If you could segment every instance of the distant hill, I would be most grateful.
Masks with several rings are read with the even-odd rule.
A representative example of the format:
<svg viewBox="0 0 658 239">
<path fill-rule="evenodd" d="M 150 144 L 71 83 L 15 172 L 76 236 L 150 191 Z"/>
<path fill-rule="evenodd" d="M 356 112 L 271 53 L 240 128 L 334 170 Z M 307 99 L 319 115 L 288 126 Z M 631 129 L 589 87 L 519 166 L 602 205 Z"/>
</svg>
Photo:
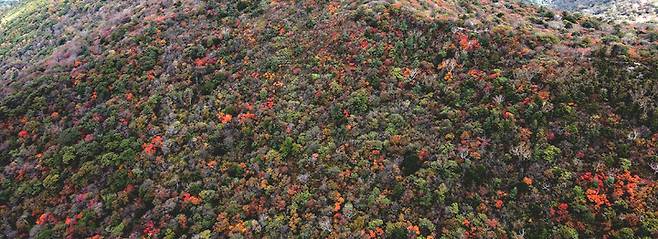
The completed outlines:
<svg viewBox="0 0 658 239">
<path fill-rule="evenodd" d="M 526 0 L 526 2 L 536 3 L 542 5 L 549 6 L 564 10 L 577 11 L 616 21 L 641 22 L 654 22 L 658 23 L 658 1 L 654 0 Z"/>
<path fill-rule="evenodd" d="M 19 0 L 0 0 L 0 10 L 1 10 L 5 9 L 9 7 L 13 4 L 17 2 Z"/>
</svg>

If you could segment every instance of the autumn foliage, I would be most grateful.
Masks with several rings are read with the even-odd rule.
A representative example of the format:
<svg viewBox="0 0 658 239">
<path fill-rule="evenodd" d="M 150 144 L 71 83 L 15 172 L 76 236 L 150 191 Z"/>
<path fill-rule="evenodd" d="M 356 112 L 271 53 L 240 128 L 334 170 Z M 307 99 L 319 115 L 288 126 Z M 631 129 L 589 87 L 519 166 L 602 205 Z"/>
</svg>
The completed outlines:
<svg viewBox="0 0 658 239">
<path fill-rule="evenodd" d="M 657 238 L 658 121 L 657 30 L 653 25 L 611 24 L 583 14 L 561 12 L 512 1 L 374 1 L 310 1 L 42 1 L 26 0 L 6 12 L 0 10 L 0 163 L 0 213 L 2 234 L 8 238 L 507 238 Z"/>
</svg>

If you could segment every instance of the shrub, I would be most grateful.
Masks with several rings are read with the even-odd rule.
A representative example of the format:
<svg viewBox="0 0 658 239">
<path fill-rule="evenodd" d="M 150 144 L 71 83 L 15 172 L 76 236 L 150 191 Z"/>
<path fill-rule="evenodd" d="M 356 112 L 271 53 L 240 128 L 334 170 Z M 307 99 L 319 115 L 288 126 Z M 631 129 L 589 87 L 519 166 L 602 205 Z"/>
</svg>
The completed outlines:
<svg viewBox="0 0 658 239">
<path fill-rule="evenodd" d="M 366 89 L 361 89 L 359 90 L 354 92 L 350 95 L 350 99 L 348 101 L 351 109 L 355 114 L 358 113 L 363 113 L 367 112 L 368 108 L 369 100 L 369 94 Z"/>
<path fill-rule="evenodd" d="M 539 152 L 538 151 L 538 155 L 542 160 L 553 163 L 552 162 L 561 154 L 561 149 L 556 147 L 552 145 L 547 145 L 546 147 Z"/>
<path fill-rule="evenodd" d="M 76 155 L 75 148 L 74 148 L 70 146 L 65 146 L 67 147 L 63 147 L 61 151 L 61 162 L 65 165 L 69 165 L 75 158 L 76 160 Z"/>
<path fill-rule="evenodd" d="M 63 145 L 68 146 L 73 144 L 77 142 L 81 137 L 81 133 L 78 128 L 72 127 L 74 128 L 69 128 L 62 131 L 59 135 L 59 137 L 58 142 Z"/>
<path fill-rule="evenodd" d="M 561 40 L 555 34 L 543 32 L 539 32 L 535 33 L 535 37 L 536 37 L 538 41 L 542 42 L 544 44 L 555 44 L 559 42 Z"/>
<path fill-rule="evenodd" d="M 577 230 L 571 227 L 564 225 L 562 225 L 557 227 L 553 229 L 553 234 L 559 238 L 564 239 L 577 239 L 579 238 L 579 234 Z"/>
<path fill-rule="evenodd" d="M 580 25 L 585 28 L 589 28 L 600 29 L 600 25 L 601 25 L 600 21 L 596 20 L 592 18 L 587 18 L 586 20 L 581 22 Z"/>
<path fill-rule="evenodd" d="M 55 173 L 51 173 L 53 174 L 50 174 L 44 179 L 43 184 L 46 189 L 53 191 L 58 189 L 59 187 L 60 175 Z"/>
<path fill-rule="evenodd" d="M 402 162 L 400 166 L 404 175 L 408 176 L 415 173 L 416 172 L 422 167 L 422 163 L 416 152 L 414 151 L 408 150 L 404 155 Z"/>
<path fill-rule="evenodd" d="M 193 46 L 187 47 L 184 51 L 184 55 L 192 59 L 197 59 L 205 57 L 206 53 L 206 48 L 200 45 L 196 45 L 198 46 Z"/>
<path fill-rule="evenodd" d="M 141 71 L 147 71 L 153 69 L 156 65 L 158 61 L 159 56 L 162 54 L 162 50 L 153 46 L 150 46 L 146 48 L 146 49 L 142 54 L 139 60 L 140 66 Z"/>
</svg>

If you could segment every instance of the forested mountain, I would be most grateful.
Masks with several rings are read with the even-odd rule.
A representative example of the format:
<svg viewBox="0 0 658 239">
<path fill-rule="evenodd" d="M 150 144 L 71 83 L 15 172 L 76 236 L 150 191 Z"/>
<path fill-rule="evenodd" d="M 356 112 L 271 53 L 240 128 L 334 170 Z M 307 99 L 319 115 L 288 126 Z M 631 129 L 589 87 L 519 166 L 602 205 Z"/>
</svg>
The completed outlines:
<svg viewBox="0 0 658 239">
<path fill-rule="evenodd" d="M 658 45 L 656 24 L 629 24 L 512 1 L 420 0 L 369 0 L 347 1 L 307 0 L 134 0 L 112 1 L 84 0 L 25 0 L 0 14 L 0 233 L 9 238 L 658 238 Z"/>
</svg>

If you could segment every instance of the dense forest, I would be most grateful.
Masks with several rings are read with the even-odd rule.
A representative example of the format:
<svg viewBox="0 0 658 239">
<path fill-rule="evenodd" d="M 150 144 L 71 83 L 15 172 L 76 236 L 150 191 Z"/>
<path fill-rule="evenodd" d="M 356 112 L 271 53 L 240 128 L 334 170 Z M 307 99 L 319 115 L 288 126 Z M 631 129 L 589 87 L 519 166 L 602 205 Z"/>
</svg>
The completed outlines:
<svg viewBox="0 0 658 239">
<path fill-rule="evenodd" d="M 0 13 L 0 233 L 8 238 L 523 238 L 658 238 L 658 26 L 651 23 L 621 23 L 574 12 L 558 10 L 507 0 L 366 0 L 344 1 L 314 0 L 121 0 L 24 0 Z"/>
</svg>

